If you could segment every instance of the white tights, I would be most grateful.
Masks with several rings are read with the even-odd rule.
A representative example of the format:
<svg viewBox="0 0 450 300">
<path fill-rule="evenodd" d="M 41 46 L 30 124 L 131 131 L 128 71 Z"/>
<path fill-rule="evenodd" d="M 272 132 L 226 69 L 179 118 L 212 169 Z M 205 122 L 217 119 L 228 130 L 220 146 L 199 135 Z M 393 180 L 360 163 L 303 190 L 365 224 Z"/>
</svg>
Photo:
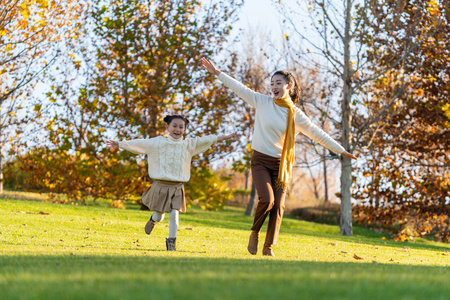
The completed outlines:
<svg viewBox="0 0 450 300">
<path fill-rule="evenodd" d="M 179 222 L 179 214 L 178 210 L 174 209 L 173 208 L 169 214 L 169 238 L 176 238 Z M 154 212 L 151 218 L 152 220 L 156 222 L 160 222 L 164 219 L 165 213 L 163 212 Z"/>
</svg>

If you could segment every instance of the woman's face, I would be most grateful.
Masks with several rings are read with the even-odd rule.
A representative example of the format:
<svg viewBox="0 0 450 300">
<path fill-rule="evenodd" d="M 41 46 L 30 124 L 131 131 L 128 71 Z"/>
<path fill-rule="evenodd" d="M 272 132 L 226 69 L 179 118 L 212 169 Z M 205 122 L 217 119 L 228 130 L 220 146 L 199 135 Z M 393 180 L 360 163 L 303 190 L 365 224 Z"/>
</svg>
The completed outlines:
<svg viewBox="0 0 450 300">
<path fill-rule="evenodd" d="M 186 130 L 185 123 L 182 119 L 176 118 L 172 120 L 169 125 L 166 125 L 166 129 L 169 133 L 170 136 L 175 139 L 180 139 L 178 138 L 182 137 Z"/>
<path fill-rule="evenodd" d="M 286 98 L 289 96 L 289 91 L 292 87 L 292 84 L 288 84 L 283 75 L 279 74 L 277 74 L 272 77 L 271 82 L 271 90 L 273 94 L 275 99 L 279 99 Z"/>
</svg>

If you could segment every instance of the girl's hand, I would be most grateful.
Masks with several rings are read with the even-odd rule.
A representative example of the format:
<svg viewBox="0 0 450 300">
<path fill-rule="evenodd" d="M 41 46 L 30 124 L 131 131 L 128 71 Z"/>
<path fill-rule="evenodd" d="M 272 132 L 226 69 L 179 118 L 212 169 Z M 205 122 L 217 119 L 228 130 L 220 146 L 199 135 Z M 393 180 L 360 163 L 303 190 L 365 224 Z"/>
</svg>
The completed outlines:
<svg viewBox="0 0 450 300">
<path fill-rule="evenodd" d="M 354 155 L 346 151 L 345 150 L 342 154 L 342 155 L 347 157 L 353 159 L 357 160 L 357 157 Z"/>
<path fill-rule="evenodd" d="M 217 139 L 218 142 L 229 139 L 236 137 L 236 133 L 234 132 L 230 134 L 225 136 L 218 136 Z"/>
<path fill-rule="evenodd" d="M 117 141 L 112 140 L 108 140 L 106 141 L 107 147 L 107 148 L 111 150 L 115 150 L 119 148 L 118 143 Z"/>
<path fill-rule="evenodd" d="M 204 68 L 210 73 L 217 76 L 219 75 L 221 71 L 220 71 L 216 68 L 212 62 L 205 58 L 204 58 L 201 59 L 203 69 Z"/>
</svg>

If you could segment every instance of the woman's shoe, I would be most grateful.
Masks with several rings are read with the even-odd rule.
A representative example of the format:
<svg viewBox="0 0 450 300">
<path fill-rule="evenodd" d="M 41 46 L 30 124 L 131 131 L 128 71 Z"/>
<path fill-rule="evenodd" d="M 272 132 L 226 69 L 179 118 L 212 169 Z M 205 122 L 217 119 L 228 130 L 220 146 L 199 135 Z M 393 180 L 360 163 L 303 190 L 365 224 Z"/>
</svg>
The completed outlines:
<svg viewBox="0 0 450 300">
<path fill-rule="evenodd" d="M 264 246 L 262 253 L 265 256 L 270 256 L 275 257 L 274 253 L 273 252 L 271 247 Z"/>
<path fill-rule="evenodd" d="M 248 248 L 249 253 L 253 254 L 251 255 L 256 255 L 257 251 L 259 235 L 259 232 L 255 231 L 252 231 L 249 239 Z"/>
</svg>

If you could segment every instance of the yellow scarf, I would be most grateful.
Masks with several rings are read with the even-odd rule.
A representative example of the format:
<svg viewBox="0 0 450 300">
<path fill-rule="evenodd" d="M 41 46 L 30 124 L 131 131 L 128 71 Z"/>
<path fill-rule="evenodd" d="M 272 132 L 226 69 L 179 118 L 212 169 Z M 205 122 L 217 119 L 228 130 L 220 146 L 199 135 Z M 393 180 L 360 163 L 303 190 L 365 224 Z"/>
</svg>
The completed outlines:
<svg viewBox="0 0 450 300">
<path fill-rule="evenodd" d="M 274 102 L 279 106 L 289 108 L 288 112 L 286 130 L 284 144 L 283 146 L 280 164 L 278 176 L 278 181 L 276 184 L 276 189 L 281 188 L 288 189 L 291 178 L 294 161 L 295 153 L 295 106 L 290 98 L 276 99 L 274 97 Z"/>
</svg>

